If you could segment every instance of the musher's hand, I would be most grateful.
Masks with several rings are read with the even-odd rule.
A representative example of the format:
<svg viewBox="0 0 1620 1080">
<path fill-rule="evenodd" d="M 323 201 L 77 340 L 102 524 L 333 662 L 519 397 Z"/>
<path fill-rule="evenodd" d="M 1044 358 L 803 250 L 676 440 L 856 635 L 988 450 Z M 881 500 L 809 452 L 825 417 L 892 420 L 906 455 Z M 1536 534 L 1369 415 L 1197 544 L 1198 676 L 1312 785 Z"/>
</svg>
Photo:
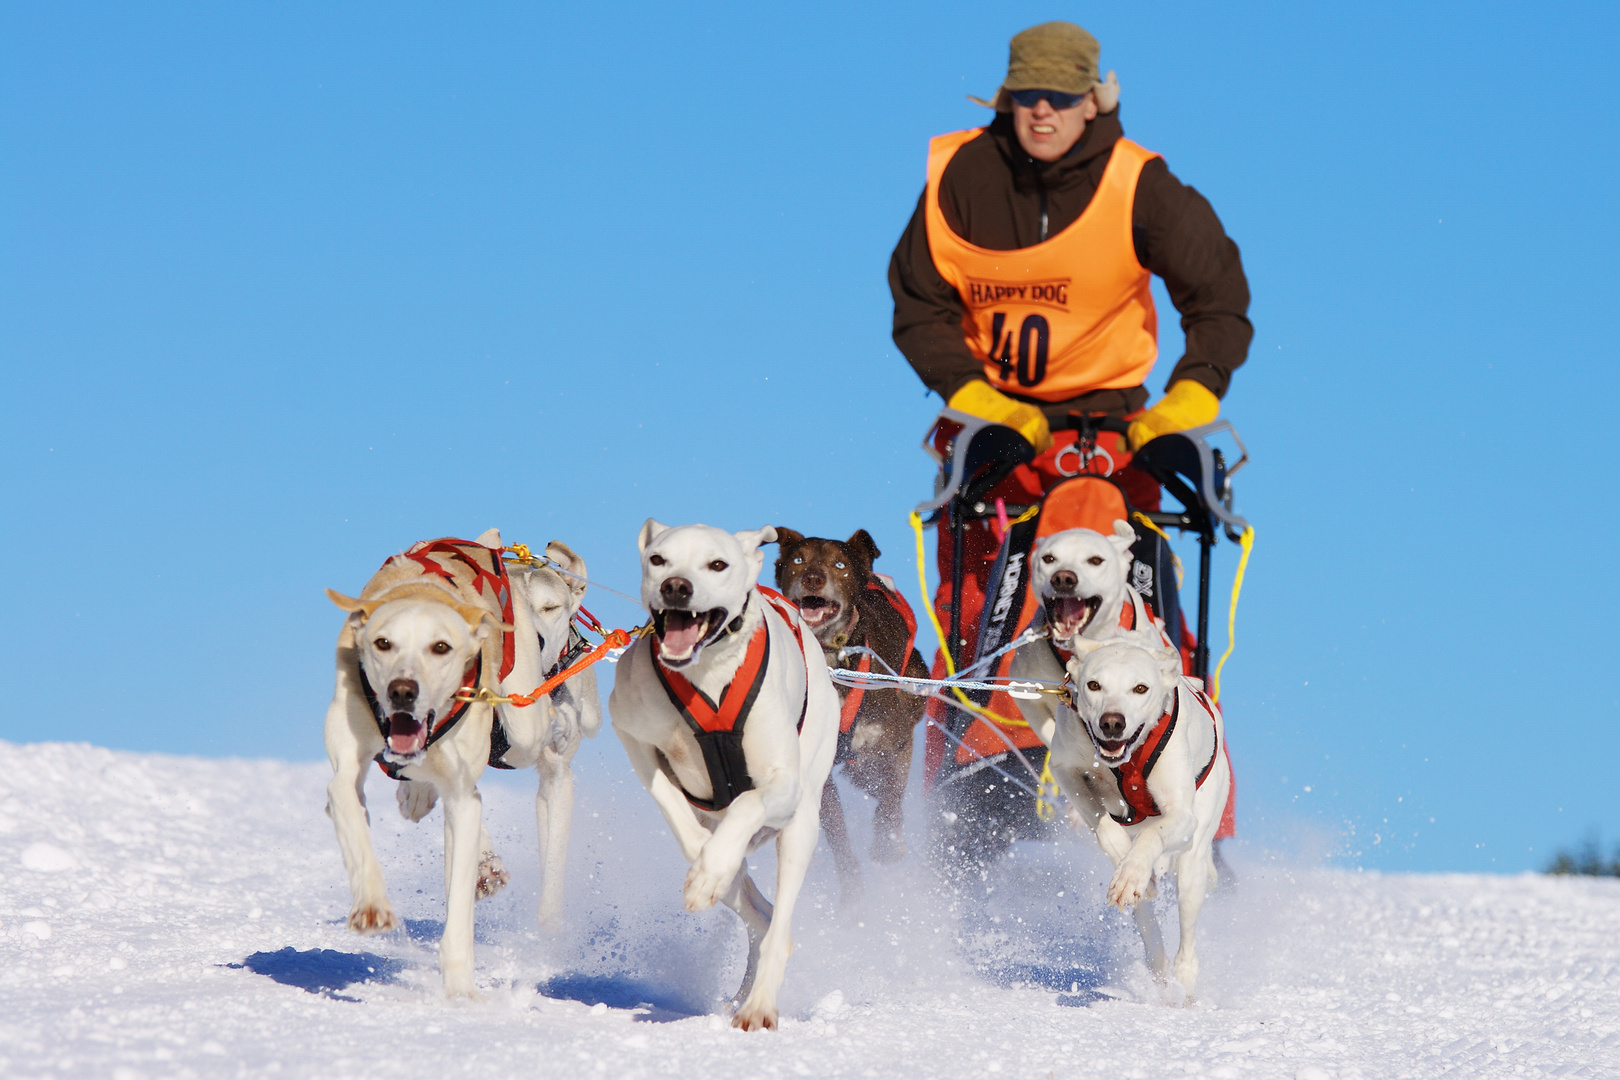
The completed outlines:
<svg viewBox="0 0 1620 1080">
<path fill-rule="evenodd" d="M 1133 452 L 1159 436 L 1200 426 L 1213 422 L 1219 416 L 1219 399 L 1206 387 L 1194 380 L 1182 379 L 1172 384 L 1165 397 L 1130 424 L 1127 435 L 1128 442 Z"/>
<path fill-rule="evenodd" d="M 1043 452 L 1053 444 L 1047 419 L 1040 409 L 1035 406 L 1009 398 L 981 380 L 976 379 L 964 385 L 947 401 L 947 407 L 999 424 L 1011 427 L 1033 445 L 1037 453 Z"/>
</svg>

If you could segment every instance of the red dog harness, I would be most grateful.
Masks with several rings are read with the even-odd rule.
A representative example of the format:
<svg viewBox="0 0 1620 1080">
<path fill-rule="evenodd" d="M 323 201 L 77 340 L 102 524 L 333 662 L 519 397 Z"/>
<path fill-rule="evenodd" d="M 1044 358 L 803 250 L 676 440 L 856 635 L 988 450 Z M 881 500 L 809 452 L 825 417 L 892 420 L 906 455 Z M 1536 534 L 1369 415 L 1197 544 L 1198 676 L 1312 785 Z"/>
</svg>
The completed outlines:
<svg viewBox="0 0 1620 1080">
<path fill-rule="evenodd" d="M 711 783 L 712 799 L 701 800 L 683 789 L 683 794 L 693 805 L 710 812 L 726 809 L 740 793 L 754 789 L 742 746 L 744 726 L 765 680 L 770 653 L 768 621 L 764 617 L 749 641 L 742 663 L 716 703 L 678 672 L 665 667 L 654 652 L 654 668 L 668 696 L 698 742 Z M 808 703 L 808 666 L 804 656 L 804 643 L 795 608 L 776 591 L 756 585 L 757 593 L 778 612 L 791 630 L 805 664 L 806 691 L 797 728 L 802 731 Z"/>
<path fill-rule="evenodd" d="M 1159 816 L 1161 812 L 1147 787 L 1147 779 L 1175 728 L 1178 719 L 1180 695 L 1178 691 L 1170 712 L 1166 713 L 1124 764 L 1112 769 L 1121 797 L 1129 808 L 1126 816 L 1109 813 L 1120 825 L 1133 825 L 1151 816 Z M 1201 787 L 1209 775 L 1220 752 L 1218 728 L 1210 759 L 1196 778 L 1195 790 Z M 1203 708 L 1213 717 L 1216 707 L 1201 690 L 1190 690 Z"/>
<path fill-rule="evenodd" d="M 913 650 L 917 631 L 916 617 L 903 595 L 885 586 L 881 581 L 874 577 L 867 582 L 867 590 L 877 592 L 901 617 L 907 629 L 907 637 L 904 648 L 900 654 L 900 673 L 904 672 Z M 846 737 L 853 729 L 864 700 L 865 687 L 850 688 L 842 704 L 839 732 Z M 871 671 L 872 656 L 870 652 L 862 652 L 854 672 L 865 674 Z M 840 738 L 839 762 L 847 756 L 847 739 Z"/>
</svg>

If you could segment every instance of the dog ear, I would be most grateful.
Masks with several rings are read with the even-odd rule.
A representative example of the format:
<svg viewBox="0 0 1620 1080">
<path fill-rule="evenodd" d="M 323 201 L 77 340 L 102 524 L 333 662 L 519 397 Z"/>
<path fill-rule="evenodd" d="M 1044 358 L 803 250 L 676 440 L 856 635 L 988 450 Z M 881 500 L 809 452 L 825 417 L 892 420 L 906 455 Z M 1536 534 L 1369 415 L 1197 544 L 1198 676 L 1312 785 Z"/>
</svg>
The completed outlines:
<svg viewBox="0 0 1620 1080">
<path fill-rule="evenodd" d="M 858 529 L 845 543 L 846 549 L 861 556 L 866 560 L 868 570 L 881 554 L 869 533 L 864 529 Z"/>
<path fill-rule="evenodd" d="M 1138 539 L 1134 528 L 1129 522 L 1118 518 L 1113 525 L 1113 535 L 1107 538 L 1125 562 L 1129 563 L 1131 550 Z"/>
<path fill-rule="evenodd" d="M 649 517 L 644 523 L 638 536 L 638 550 L 644 553 L 650 544 L 654 537 L 667 530 L 668 527 L 662 524 L 655 519 Z"/>
<path fill-rule="evenodd" d="M 454 608 L 466 622 L 470 632 L 480 641 L 487 636 L 488 631 L 485 627 L 486 622 L 492 627 L 504 632 L 514 630 L 513 626 L 502 621 L 494 614 L 481 606 L 468 604 L 454 604 Z"/>
<path fill-rule="evenodd" d="M 779 542 L 777 529 L 768 525 L 756 530 L 746 530 L 733 534 L 745 551 L 754 552 L 762 545 Z"/>
<path fill-rule="evenodd" d="M 796 546 L 803 542 L 805 538 L 804 534 L 788 528 L 778 526 L 773 528 L 776 534 L 776 541 L 781 549 L 785 552 L 788 548 Z"/>
<path fill-rule="evenodd" d="M 577 603 L 582 598 L 587 588 L 587 583 L 584 579 L 588 576 L 584 560 L 565 544 L 560 541 L 553 540 L 546 545 L 545 554 L 550 561 L 572 576 L 563 575 L 570 592 Z"/>
<path fill-rule="evenodd" d="M 360 600 L 348 597 L 331 589 L 325 589 L 326 594 L 332 602 L 348 613 L 347 624 L 356 631 L 362 626 L 375 610 L 378 605 L 374 602 Z"/>
<path fill-rule="evenodd" d="M 499 548 L 503 546 L 498 528 L 491 528 L 480 534 L 474 542 L 479 545 L 490 548 Z"/>
</svg>

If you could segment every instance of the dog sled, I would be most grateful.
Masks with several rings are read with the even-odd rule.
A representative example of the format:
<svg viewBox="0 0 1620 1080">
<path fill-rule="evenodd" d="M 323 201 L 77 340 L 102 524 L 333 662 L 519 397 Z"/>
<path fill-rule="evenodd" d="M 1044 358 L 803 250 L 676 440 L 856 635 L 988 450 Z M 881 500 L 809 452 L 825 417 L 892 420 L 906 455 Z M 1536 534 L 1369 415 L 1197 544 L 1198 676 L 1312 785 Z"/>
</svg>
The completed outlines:
<svg viewBox="0 0 1620 1080">
<path fill-rule="evenodd" d="M 1041 538 L 1078 526 L 1108 535 L 1120 520 L 1134 529 L 1130 583 L 1183 657 L 1183 670 L 1211 685 L 1209 630 L 1212 555 L 1222 536 L 1248 550 L 1253 532 L 1233 507 L 1232 477 L 1248 462 L 1247 451 L 1227 420 L 1159 437 L 1132 454 L 1125 440 L 1125 421 L 1074 413 L 1043 456 L 1013 429 L 946 408 L 936 420 L 922 446 L 940 465 L 933 498 L 917 507 L 917 516 L 937 528 L 940 587 L 934 598 L 948 653 L 935 656 L 933 678 L 959 672 L 977 681 L 977 686 L 930 700 L 925 741 L 925 784 L 932 803 L 930 851 L 942 870 L 976 873 L 1002 856 L 1015 840 L 1052 838 L 1058 795 L 1046 766 L 1046 748 L 1021 716 L 1008 684 L 1015 649 L 1040 646 L 1042 608 L 1032 589 L 1029 559 Z M 1196 609 L 1191 626 L 1182 611 L 1180 564 L 1168 541 L 1170 528 L 1195 535 L 1199 546 Z M 1230 799 L 1217 837 L 1235 832 Z M 1234 445 L 1238 458 L 1231 463 L 1217 441 Z M 1161 490 L 1181 505 L 1163 507 Z"/>
</svg>

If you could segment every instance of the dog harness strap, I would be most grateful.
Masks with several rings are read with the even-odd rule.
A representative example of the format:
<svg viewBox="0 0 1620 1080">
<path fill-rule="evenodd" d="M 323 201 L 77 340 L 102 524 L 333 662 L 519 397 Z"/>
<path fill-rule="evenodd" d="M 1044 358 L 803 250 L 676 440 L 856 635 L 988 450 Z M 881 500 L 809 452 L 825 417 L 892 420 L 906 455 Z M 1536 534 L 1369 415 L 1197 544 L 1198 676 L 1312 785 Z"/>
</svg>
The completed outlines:
<svg viewBox="0 0 1620 1080">
<path fill-rule="evenodd" d="M 698 742 L 711 783 L 712 799 L 701 800 L 684 791 L 690 803 L 711 812 L 724 809 L 740 794 L 753 788 L 742 747 L 742 738 L 747 716 L 765 681 L 769 656 L 769 627 L 763 620 L 749 641 L 745 656 L 732 682 L 724 688 L 718 706 L 678 672 L 668 670 L 655 658 L 653 667 L 671 701 Z"/>
<path fill-rule="evenodd" d="M 1128 808 L 1127 816 L 1109 815 L 1122 825 L 1130 825 L 1161 813 L 1147 788 L 1147 780 L 1174 730 L 1178 719 L 1180 694 L 1177 692 L 1171 711 L 1163 716 L 1148 736 L 1124 764 L 1112 769 L 1121 796 Z"/>
<path fill-rule="evenodd" d="M 801 705 L 801 711 L 796 730 L 801 732 L 807 714 L 809 687 L 808 663 L 803 633 L 800 627 L 798 607 L 778 591 L 768 587 L 756 585 L 756 589 L 777 612 L 792 631 L 800 652 L 806 679 L 805 697 Z"/>
<path fill-rule="evenodd" d="M 1179 714 L 1180 694 L 1178 690 L 1171 712 L 1162 717 L 1155 729 L 1125 764 L 1112 770 L 1122 798 L 1128 806 L 1128 816 L 1109 814 L 1120 825 L 1133 825 L 1148 817 L 1159 816 L 1161 812 L 1148 790 L 1147 779 L 1175 728 Z M 1219 730 L 1217 726 L 1211 757 L 1195 779 L 1195 791 L 1201 787 L 1210 774 L 1220 753 Z M 1212 718 L 1216 715 L 1212 704 L 1202 691 L 1193 690 L 1194 697 Z"/>
<path fill-rule="evenodd" d="M 864 700 L 865 687 L 850 688 L 841 706 L 839 730 L 841 734 L 851 732 Z M 863 674 L 871 671 L 871 653 L 865 652 L 860 655 L 860 659 L 853 671 Z"/>
<path fill-rule="evenodd" d="M 390 729 L 388 719 L 382 710 L 380 702 L 361 664 L 356 664 L 362 689 L 380 733 L 386 744 Z M 422 749 L 431 746 L 450 730 L 465 715 L 471 701 L 458 701 L 455 707 L 429 733 Z M 475 689 L 480 667 L 480 658 L 476 656 L 464 673 L 460 691 L 471 691 Z M 385 760 L 386 749 L 374 759 L 385 774 L 396 781 L 407 779 L 400 774 L 401 765 Z M 495 732 L 499 732 L 504 744 L 505 734 L 500 725 L 498 711 L 495 711 L 492 735 L 491 764 L 503 769 L 512 767 L 496 763 L 494 746 Z M 508 746 L 503 746 L 500 753 L 504 754 Z"/>
</svg>

